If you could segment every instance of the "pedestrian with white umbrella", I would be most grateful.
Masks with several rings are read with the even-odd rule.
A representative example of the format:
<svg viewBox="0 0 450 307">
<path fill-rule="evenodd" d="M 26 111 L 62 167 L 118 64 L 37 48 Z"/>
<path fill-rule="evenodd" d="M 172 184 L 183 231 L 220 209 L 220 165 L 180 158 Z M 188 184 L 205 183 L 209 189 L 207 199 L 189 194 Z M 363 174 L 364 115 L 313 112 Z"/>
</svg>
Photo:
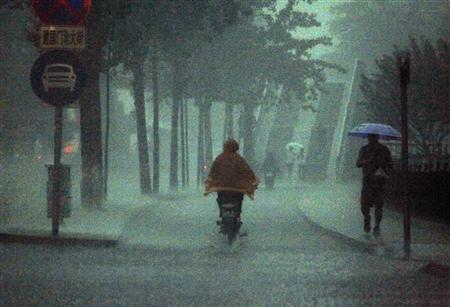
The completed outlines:
<svg viewBox="0 0 450 307">
<path fill-rule="evenodd" d="M 400 133 L 392 127 L 388 125 L 372 123 L 364 123 L 351 130 L 348 134 L 350 136 L 364 138 L 368 138 L 368 144 L 362 147 L 360 150 L 356 166 L 362 169 L 363 175 L 361 197 L 361 210 L 364 220 L 364 232 L 369 233 L 371 229 L 370 207 L 375 207 L 375 226 L 373 229 L 374 236 L 380 236 L 380 224 L 382 219 L 384 199 L 384 189 L 386 181 L 388 177 L 388 173 L 392 166 L 391 154 L 387 146 L 379 143 L 378 139 L 391 140 L 397 140 L 401 139 Z"/>
<path fill-rule="evenodd" d="M 288 173 L 288 179 L 291 180 L 292 178 L 292 172 L 294 168 L 297 168 L 300 181 L 303 177 L 303 168 L 305 163 L 304 158 L 304 149 L 303 145 L 300 144 L 295 142 L 290 142 L 285 147 L 287 151 L 286 154 L 287 154 L 286 165 Z"/>
</svg>

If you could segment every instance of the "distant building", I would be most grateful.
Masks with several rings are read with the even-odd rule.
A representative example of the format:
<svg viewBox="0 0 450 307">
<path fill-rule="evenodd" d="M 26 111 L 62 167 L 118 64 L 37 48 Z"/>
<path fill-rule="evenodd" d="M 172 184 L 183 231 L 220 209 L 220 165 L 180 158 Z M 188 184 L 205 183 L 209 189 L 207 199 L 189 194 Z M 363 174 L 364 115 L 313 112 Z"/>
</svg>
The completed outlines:
<svg viewBox="0 0 450 307">
<path fill-rule="evenodd" d="M 359 87 L 362 74 L 364 74 L 366 70 L 365 65 L 362 61 L 357 59 L 355 65 L 351 81 L 349 87 L 348 97 L 344 102 L 340 117 L 344 120 L 343 121 L 339 134 L 341 135 L 337 137 L 340 143 L 336 165 L 337 178 L 345 180 L 359 178 L 361 175 L 360 169 L 356 168 L 356 162 L 360 147 L 367 142 L 363 139 L 346 136 L 351 129 L 359 124 L 367 121 L 367 112 L 366 107 L 360 104 L 363 98 L 362 94 Z"/>
<path fill-rule="evenodd" d="M 328 177 L 328 172 L 335 133 L 339 118 L 339 112 L 343 99 L 344 87 L 344 83 L 326 83 L 324 87 L 324 92 L 321 93 L 317 110 L 317 114 L 315 122 L 312 128 L 306 159 L 305 174 L 304 172 L 305 179 L 324 179 Z"/>
</svg>

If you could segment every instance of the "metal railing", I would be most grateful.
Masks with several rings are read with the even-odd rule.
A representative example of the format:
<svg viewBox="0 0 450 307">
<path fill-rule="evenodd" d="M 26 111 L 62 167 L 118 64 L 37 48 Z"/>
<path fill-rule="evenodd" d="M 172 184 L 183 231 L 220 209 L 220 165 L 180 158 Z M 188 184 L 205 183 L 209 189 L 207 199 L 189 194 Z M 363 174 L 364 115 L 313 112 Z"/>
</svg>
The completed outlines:
<svg viewBox="0 0 450 307">
<path fill-rule="evenodd" d="M 437 160 L 436 161 L 428 162 L 421 158 L 417 158 L 413 159 L 409 159 L 408 168 L 409 172 L 419 173 L 424 172 L 422 173 L 445 172 L 450 172 L 450 158 Z M 401 168 L 401 160 L 394 160 L 393 165 L 394 171 L 399 171 Z"/>
</svg>

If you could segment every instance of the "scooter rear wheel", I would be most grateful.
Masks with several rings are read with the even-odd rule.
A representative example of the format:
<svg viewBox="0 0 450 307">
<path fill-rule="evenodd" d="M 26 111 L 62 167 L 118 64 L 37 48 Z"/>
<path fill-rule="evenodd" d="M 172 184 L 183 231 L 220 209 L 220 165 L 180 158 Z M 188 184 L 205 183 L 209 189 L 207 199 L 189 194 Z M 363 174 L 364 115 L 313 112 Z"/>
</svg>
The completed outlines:
<svg viewBox="0 0 450 307">
<path fill-rule="evenodd" d="M 233 231 L 234 232 L 229 232 L 228 235 L 228 242 L 231 246 L 236 237 L 236 233 Z"/>
</svg>

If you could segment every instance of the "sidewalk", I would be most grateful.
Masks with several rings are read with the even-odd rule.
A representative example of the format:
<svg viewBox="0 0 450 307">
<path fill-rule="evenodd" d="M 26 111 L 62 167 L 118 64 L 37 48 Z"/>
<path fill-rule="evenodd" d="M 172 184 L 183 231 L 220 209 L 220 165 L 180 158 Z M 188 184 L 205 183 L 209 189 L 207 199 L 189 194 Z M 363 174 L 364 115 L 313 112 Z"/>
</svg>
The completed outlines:
<svg viewBox="0 0 450 307">
<path fill-rule="evenodd" d="M 119 240 L 124 226 L 129 216 L 133 214 L 138 208 L 150 202 L 150 198 L 136 197 L 132 200 L 116 199 L 107 201 L 103 208 L 99 209 L 89 209 L 81 207 L 78 201 L 74 201 L 72 208 L 70 217 L 64 219 L 63 223 L 59 227 L 59 234 L 56 238 L 52 236 L 52 219 L 47 217 L 47 207 L 45 201 L 40 201 L 30 204 L 15 204 L 9 211 L 8 216 L 3 219 L 8 221 L 0 224 L 0 242 L 15 242 L 51 244 L 60 244 L 105 245 L 112 246 L 117 244 Z"/>
<path fill-rule="evenodd" d="M 154 197 L 115 197 L 108 201 L 103 209 L 97 210 L 88 210 L 75 205 L 72 210 L 72 214 L 60 227 L 60 233 L 58 239 L 52 239 L 51 232 L 51 219 L 47 217 L 46 206 L 41 202 L 26 206 L 17 206 L 8 219 L 8 224 L 0 224 L 0 242 L 14 242 L 72 244 L 116 245 L 121 238 L 127 220 L 144 206 L 150 206 L 156 202 L 178 199 L 185 199 L 198 194 L 198 191 L 188 191 L 174 194 L 170 192 Z M 297 193 L 301 198 L 297 204 L 308 220 L 341 239 L 365 249 L 374 254 L 395 259 L 403 259 L 403 215 L 385 208 L 381 226 L 382 240 L 368 239 L 363 231 L 363 223 L 359 204 L 360 184 L 305 184 L 301 187 L 296 184 L 282 184 L 278 187 L 285 193 Z M 450 267 L 450 226 L 411 218 L 411 260 L 431 262 Z"/>
<path fill-rule="evenodd" d="M 359 203 L 360 191 L 360 184 L 355 183 L 341 184 L 324 183 L 315 185 L 307 184 L 303 187 L 303 201 L 299 206 L 309 220 L 320 227 L 349 242 L 360 246 L 372 253 L 381 256 L 398 259 L 404 259 L 403 240 L 403 215 L 385 207 L 381 224 L 381 235 L 379 239 L 375 239 L 372 234 L 366 235 L 363 230 L 363 221 Z M 422 220 L 411 217 L 411 249 L 410 260 L 425 261 L 436 263 L 446 266 L 450 266 L 450 225 L 440 224 Z M 373 228 L 373 210 L 372 213 L 371 211 Z"/>
<path fill-rule="evenodd" d="M 103 208 L 99 209 L 89 209 L 81 207 L 78 200 L 74 200 L 70 217 L 64 219 L 63 223 L 59 227 L 59 234 L 56 238 L 52 236 L 52 219 L 47 217 L 47 205 L 43 198 L 31 203 L 18 203 L 11 207 L 7 216 L 0 219 L 0 242 L 13 242 L 43 244 L 72 245 L 116 246 L 122 238 L 124 228 L 130 217 L 135 215 L 142 207 L 155 205 L 155 203 L 191 197 L 196 192 L 186 191 L 175 193 L 169 191 L 156 195 L 149 196 L 133 195 L 134 191 L 125 194 L 110 196 Z"/>
</svg>

